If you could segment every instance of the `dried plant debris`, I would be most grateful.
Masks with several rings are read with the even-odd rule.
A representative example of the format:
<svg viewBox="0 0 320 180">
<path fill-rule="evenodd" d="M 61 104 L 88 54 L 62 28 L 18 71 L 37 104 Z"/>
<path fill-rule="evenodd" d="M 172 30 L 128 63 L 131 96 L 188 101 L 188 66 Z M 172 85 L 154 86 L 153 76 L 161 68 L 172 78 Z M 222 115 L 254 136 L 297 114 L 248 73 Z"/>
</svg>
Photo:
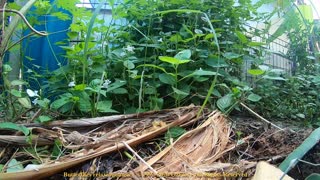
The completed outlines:
<svg viewBox="0 0 320 180">
<path fill-rule="evenodd" d="M 28 125 L 34 137 L 31 141 L 27 142 L 27 137 L 18 133 L 7 133 L 0 136 L 0 164 L 4 164 L 3 171 L 0 175 L 1 179 L 17 179 L 48 178 L 59 179 L 64 178 L 75 179 L 85 179 L 90 177 L 94 179 L 107 179 L 111 177 L 125 179 L 139 179 L 143 177 L 147 179 L 179 179 L 183 178 L 200 179 L 218 179 L 238 177 L 250 177 L 254 175 L 257 163 L 263 160 L 275 165 L 287 155 L 302 142 L 309 132 L 293 132 L 287 129 L 282 130 L 272 129 L 254 121 L 237 121 L 237 125 L 218 111 L 209 112 L 206 110 L 201 117 L 196 117 L 200 107 L 192 106 L 173 109 L 135 114 L 110 116 L 106 117 L 76 120 L 58 121 L 47 125 L 33 124 L 35 126 Z"/>
<path fill-rule="evenodd" d="M 169 128 L 186 124 L 194 123 L 200 119 L 196 117 L 199 107 L 189 106 L 174 109 L 155 112 L 151 112 L 125 116 L 125 118 L 105 122 L 96 127 L 97 123 L 92 123 L 94 127 L 89 126 L 90 123 L 86 123 L 87 131 L 77 131 L 75 125 L 70 126 L 69 122 L 68 127 L 60 126 L 53 127 L 49 126 L 53 131 L 50 137 L 55 136 L 60 143 L 62 149 L 56 159 L 50 160 L 49 155 L 45 158 L 38 158 L 39 164 L 31 164 L 27 170 L 10 173 L 1 173 L 0 176 L 4 179 L 16 179 L 20 177 L 31 178 L 47 177 L 83 162 L 124 148 L 125 146 L 123 142 L 131 146 L 139 145 L 144 142 L 149 141 L 158 136 L 165 133 Z M 14 154 L 11 159 L 19 159 Z M 84 122 L 90 122 L 89 118 Z M 45 133 L 52 132 L 51 131 L 45 131 Z M 52 144 L 56 143 L 52 139 Z M 37 135 L 41 136 L 41 132 Z M 64 150 L 67 153 L 62 153 Z M 8 165 L 3 169 L 8 168 Z M 38 144 L 34 144 L 35 147 Z"/>
</svg>

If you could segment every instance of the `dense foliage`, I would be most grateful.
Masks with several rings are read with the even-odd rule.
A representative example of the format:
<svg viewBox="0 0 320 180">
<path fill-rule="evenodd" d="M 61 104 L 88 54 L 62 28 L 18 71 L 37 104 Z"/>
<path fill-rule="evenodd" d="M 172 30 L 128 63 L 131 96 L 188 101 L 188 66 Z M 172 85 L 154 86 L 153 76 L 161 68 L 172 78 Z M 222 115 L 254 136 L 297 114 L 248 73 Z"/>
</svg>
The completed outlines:
<svg viewBox="0 0 320 180">
<path fill-rule="evenodd" d="M 68 63 L 58 62 L 59 68 L 51 72 L 42 67 L 24 68 L 25 79 L 9 80 L 4 75 L 4 81 L 8 82 L 1 95 L 1 109 L 7 121 L 23 115 L 34 117 L 41 122 L 46 122 L 54 119 L 52 113 L 60 116 L 98 116 L 113 113 L 130 113 L 176 107 L 192 103 L 219 109 L 227 113 L 234 109 L 241 110 L 238 102 L 250 102 L 253 107 L 266 115 L 284 118 L 297 118 L 317 120 L 315 110 L 319 105 L 315 89 L 319 85 L 314 81 L 319 77 L 314 75 L 293 77 L 286 80 L 274 71 L 262 66 L 266 47 L 264 42 L 256 42 L 252 40 L 254 36 L 264 36 L 263 31 L 253 31 L 247 26 L 249 22 L 266 22 L 273 14 L 258 14 L 257 9 L 267 1 L 260 1 L 253 5 L 250 0 L 242 0 L 236 3 L 232 0 L 221 1 L 217 0 L 192 0 L 187 2 L 183 0 L 154 1 L 138 0 L 125 0 L 121 3 L 111 0 L 107 1 L 112 8 L 112 19 L 107 21 L 100 11 L 103 6 L 103 2 L 96 6 L 94 11 L 76 7 L 77 0 L 57 0 L 52 3 L 45 1 L 37 1 L 28 15 L 33 25 L 41 23 L 37 21 L 35 17 L 40 15 L 49 14 L 64 20 L 74 19 L 68 33 L 69 41 L 78 40 L 71 45 L 65 44 L 62 39 L 60 44 L 66 51 L 65 59 Z M 313 58 L 306 53 L 305 47 L 308 42 L 303 33 L 289 35 L 292 42 L 288 57 L 298 56 L 299 67 L 304 66 L 300 72 L 309 68 L 310 64 L 304 65 L 305 59 Z M 34 108 L 41 109 L 42 116 L 35 116 L 28 110 Z M 13 69 L 6 63 L 3 67 L 4 74 L 9 73 Z M 247 83 L 244 73 L 247 69 L 253 81 Z M 300 49 L 296 49 L 301 39 L 305 39 L 304 44 Z M 8 7 L 19 9 L 20 7 L 13 3 Z M 304 100 L 298 98 L 301 94 L 308 95 Z M 251 62 L 251 67 L 243 67 L 247 61 Z M 290 95 L 293 99 L 282 100 Z M 290 111 L 282 112 L 290 107 Z M 59 8 L 69 12 L 59 11 Z"/>
</svg>

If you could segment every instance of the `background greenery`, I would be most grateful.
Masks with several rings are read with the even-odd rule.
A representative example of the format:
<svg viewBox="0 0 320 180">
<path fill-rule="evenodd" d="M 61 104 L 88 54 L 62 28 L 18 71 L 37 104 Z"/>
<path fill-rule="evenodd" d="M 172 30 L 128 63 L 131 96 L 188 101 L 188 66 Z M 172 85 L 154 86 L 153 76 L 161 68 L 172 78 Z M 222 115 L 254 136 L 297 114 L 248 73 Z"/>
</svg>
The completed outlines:
<svg viewBox="0 0 320 180">
<path fill-rule="evenodd" d="M 289 51 L 286 57 L 295 62 L 296 68 L 293 76 L 286 76 L 278 70 L 263 65 L 267 46 L 272 39 L 261 42 L 252 41 L 252 33 L 257 36 L 264 36 L 263 31 L 252 32 L 247 27 L 249 21 L 269 23 L 268 21 L 276 12 L 259 14 L 256 9 L 269 1 L 264 0 L 252 5 L 251 0 L 242 0 L 235 4 L 234 0 L 191 0 L 187 2 L 183 0 L 151 1 L 141 0 L 125 0 L 119 4 L 112 0 L 108 1 L 113 9 L 113 18 L 109 24 L 99 17 L 99 11 L 103 4 L 101 3 L 92 11 L 74 6 L 78 0 L 57 0 L 52 4 L 44 0 L 34 3 L 35 10 L 28 12 L 34 15 L 50 14 L 65 20 L 73 18 L 68 35 L 70 41 L 78 38 L 79 42 L 70 46 L 61 45 L 66 51 L 67 65 L 61 64 L 56 71 L 40 74 L 31 69 L 23 70 L 29 73 L 28 77 L 39 82 L 39 86 L 30 86 L 29 79 L 19 79 L 8 82 L 8 86 L 3 87 L 0 100 L 4 121 L 13 121 L 24 115 L 36 121 L 45 122 L 60 118 L 92 117 L 106 115 L 113 113 L 134 113 L 193 104 L 216 108 L 228 113 L 234 109 L 241 111 L 240 102 L 244 102 L 266 117 L 298 120 L 309 125 L 319 125 L 319 77 L 317 59 L 317 54 L 310 54 L 308 50 L 310 37 L 319 42 L 319 28 L 300 21 L 293 26 L 292 21 L 300 15 L 290 10 L 290 16 L 285 16 L 284 25 L 280 27 L 273 38 L 286 33 L 290 41 Z M 253 80 L 248 81 L 244 74 L 246 61 L 253 62 L 247 71 Z M 10 72 L 10 65 L 3 65 L 4 81 L 7 80 L 5 74 Z M 54 10 L 54 6 L 68 11 L 73 15 Z M 15 9 L 21 9 L 13 2 L 8 7 Z M 34 19 L 30 19 L 33 25 L 39 23 Z M 33 115 L 40 108 L 40 116 Z"/>
</svg>

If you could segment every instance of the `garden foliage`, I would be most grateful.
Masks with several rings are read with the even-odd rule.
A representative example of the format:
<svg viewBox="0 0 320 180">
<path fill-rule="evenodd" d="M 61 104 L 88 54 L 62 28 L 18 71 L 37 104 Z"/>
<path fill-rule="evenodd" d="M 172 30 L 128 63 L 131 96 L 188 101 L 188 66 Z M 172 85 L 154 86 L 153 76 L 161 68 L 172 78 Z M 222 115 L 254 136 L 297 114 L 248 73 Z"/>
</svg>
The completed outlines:
<svg viewBox="0 0 320 180">
<path fill-rule="evenodd" d="M 37 86 L 28 84 L 29 79 L 22 79 L 10 81 L 11 85 L 2 91 L 1 106 L 7 120 L 11 120 L 24 114 L 28 108 L 40 108 L 45 115 L 37 117 L 36 121 L 45 122 L 55 119 L 50 114 L 58 114 L 62 116 L 87 116 L 91 117 L 114 113 L 132 113 L 176 107 L 192 103 L 198 105 L 208 105 L 213 108 L 217 107 L 228 114 L 233 108 L 240 110 L 238 106 L 240 101 L 248 101 L 258 108 L 271 108 L 265 112 L 272 113 L 275 105 L 272 101 L 283 96 L 280 91 L 270 95 L 268 88 L 278 89 L 277 85 L 267 86 L 277 81 L 288 86 L 297 86 L 288 82 L 292 81 L 301 82 L 295 77 L 287 81 L 277 74 L 263 68 L 265 42 L 254 42 L 251 37 L 262 35 L 257 31 L 252 31 L 247 25 L 249 21 L 265 22 L 269 19 L 269 14 L 258 14 L 257 9 L 266 2 L 260 1 L 253 5 L 250 0 L 241 0 L 237 3 L 233 0 L 169 0 L 165 1 L 137 0 L 125 0 L 121 2 L 111 0 L 107 1 L 112 8 L 112 17 L 111 21 L 106 22 L 101 14 L 102 1 L 94 11 L 76 7 L 77 0 L 57 0 L 51 4 L 44 0 L 35 2 L 35 10 L 29 12 L 33 15 L 39 15 L 48 14 L 56 16 L 62 20 L 74 19 L 68 33 L 69 41 L 78 40 L 70 45 L 60 44 L 66 51 L 66 64 L 57 62 L 60 66 L 56 71 L 39 74 L 35 69 L 23 69 L 28 75 L 27 77 L 39 82 Z M 308 99 L 295 105 L 298 109 L 293 116 L 300 117 L 302 113 L 306 118 L 313 116 L 314 106 Z M 253 78 L 254 84 L 245 81 L 243 63 L 247 61 L 253 62 L 248 72 Z M 55 11 L 53 7 L 62 8 L 71 14 Z M 289 94 L 295 97 L 299 95 L 291 87 Z M 5 64 L 3 72 L 9 72 L 11 67 Z M 267 105 L 267 101 L 259 101 L 267 98 L 273 106 Z M 13 3 L 8 7 L 20 9 Z M 317 85 L 307 78 L 311 82 L 310 89 Z M 33 24 L 40 23 L 31 18 Z M 311 94 L 309 98 L 320 97 Z M 253 86 L 257 86 L 257 90 L 253 90 Z M 281 103 L 285 102 L 282 98 Z"/>
</svg>

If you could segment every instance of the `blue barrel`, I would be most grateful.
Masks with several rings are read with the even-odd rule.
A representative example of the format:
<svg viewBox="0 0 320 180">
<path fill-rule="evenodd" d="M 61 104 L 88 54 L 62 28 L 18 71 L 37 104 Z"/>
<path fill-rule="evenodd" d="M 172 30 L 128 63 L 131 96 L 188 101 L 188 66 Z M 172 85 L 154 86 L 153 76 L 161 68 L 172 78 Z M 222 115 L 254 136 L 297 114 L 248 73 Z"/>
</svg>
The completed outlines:
<svg viewBox="0 0 320 180">
<path fill-rule="evenodd" d="M 39 31 L 45 31 L 49 33 L 48 37 L 35 36 L 25 39 L 22 43 L 23 55 L 24 59 L 23 64 L 24 65 L 23 69 L 24 79 L 29 82 L 32 89 L 39 89 L 42 85 L 46 84 L 47 78 L 39 78 L 35 80 L 31 74 L 30 69 L 40 75 L 45 75 L 49 72 L 51 72 L 62 66 L 67 64 L 66 51 L 59 46 L 67 46 L 69 45 L 67 33 L 72 21 L 70 20 L 63 21 L 54 16 L 48 15 L 44 15 L 42 16 L 36 17 L 38 22 L 40 22 L 40 25 L 35 25 L 34 28 Z M 26 30 L 23 34 L 26 35 L 30 33 L 30 30 Z"/>
</svg>

